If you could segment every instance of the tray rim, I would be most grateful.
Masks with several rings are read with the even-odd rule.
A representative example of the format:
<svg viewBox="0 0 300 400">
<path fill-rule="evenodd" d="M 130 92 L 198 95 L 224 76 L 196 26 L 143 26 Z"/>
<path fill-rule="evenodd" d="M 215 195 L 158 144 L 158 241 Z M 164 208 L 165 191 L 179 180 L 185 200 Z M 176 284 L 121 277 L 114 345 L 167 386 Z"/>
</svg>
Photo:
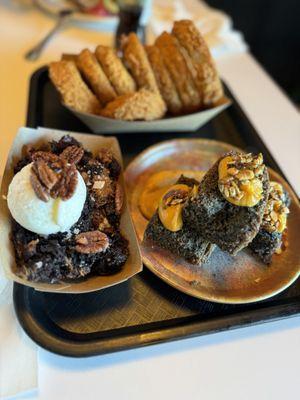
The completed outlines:
<svg viewBox="0 0 300 400">
<path fill-rule="evenodd" d="M 199 320 L 195 317 L 188 317 L 179 321 L 174 319 L 174 324 L 177 321 L 177 326 L 149 329 L 147 333 L 142 331 L 134 334 L 121 335 L 110 338 L 95 339 L 86 343 L 82 340 L 74 341 L 53 335 L 31 315 L 23 300 L 28 297 L 30 289 L 14 282 L 13 294 L 14 308 L 20 324 L 29 337 L 42 347 L 57 354 L 72 357 L 86 357 L 141 347 L 148 345 L 213 333 L 287 318 L 300 314 L 300 300 L 299 296 L 278 300 L 278 304 L 259 303 L 257 308 L 249 310 L 235 311 L 230 315 L 226 315 Z M 34 117 L 40 105 L 38 101 L 38 87 L 47 67 L 43 66 L 34 71 L 30 78 L 26 125 L 30 127 L 38 126 Z M 259 135 L 251 122 L 230 89 L 228 91 L 234 100 L 233 104 L 238 116 L 234 121 L 241 119 L 245 120 L 247 125 L 247 131 L 256 145 L 260 146 L 268 156 L 275 168 L 288 183 L 294 191 L 293 187 L 280 168 L 264 142 Z M 231 112 L 232 106 L 226 111 Z M 49 337 L 51 342 L 46 341 Z"/>
<path fill-rule="evenodd" d="M 142 347 L 185 338 L 190 338 L 207 334 L 220 332 L 235 329 L 242 327 L 255 325 L 287 318 L 300 313 L 300 301 L 294 298 L 283 300 L 278 304 L 245 311 L 241 311 L 217 317 L 197 320 L 198 316 L 174 319 L 174 324 L 177 320 L 177 325 L 171 326 L 173 324 L 160 328 L 138 331 L 121 335 L 115 335 L 113 338 L 109 337 L 96 338 L 97 334 L 88 334 L 95 337 L 86 342 L 80 339 L 87 334 L 72 334 L 78 338 L 77 341 L 70 339 L 59 337 L 59 339 L 47 329 L 40 324 L 29 312 L 28 309 L 20 315 L 19 313 L 20 301 L 23 306 L 28 300 L 29 290 L 20 291 L 18 287 L 23 285 L 15 283 L 13 291 L 14 308 L 21 326 L 29 337 L 39 345 L 45 349 L 60 355 L 72 357 L 87 357 Z M 67 332 L 60 328 L 60 331 Z M 22 301 L 22 292 L 24 297 Z"/>
</svg>

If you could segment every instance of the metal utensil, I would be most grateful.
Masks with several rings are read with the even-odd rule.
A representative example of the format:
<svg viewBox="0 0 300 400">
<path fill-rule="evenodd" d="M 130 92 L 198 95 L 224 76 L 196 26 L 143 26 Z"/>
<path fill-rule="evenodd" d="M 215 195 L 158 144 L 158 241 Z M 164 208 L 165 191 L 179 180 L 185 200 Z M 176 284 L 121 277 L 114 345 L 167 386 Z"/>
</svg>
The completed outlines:
<svg viewBox="0 0 300 400">
<path fill-rule="evenodd" d="M 61 28 L 66 22 L 69 18 L 76 10 L 75 8 L 70 8 L 66 9 L 62 9 L 58 14 L 58 18 L 57 21 L 55 25 L 51 30 L 40 42 L 27 52 L 26 52 L 24 56 L 26 60 L 33 61 L 37 60 L 40 56 L 42 52 L 50 40 Z"/>
</svg>

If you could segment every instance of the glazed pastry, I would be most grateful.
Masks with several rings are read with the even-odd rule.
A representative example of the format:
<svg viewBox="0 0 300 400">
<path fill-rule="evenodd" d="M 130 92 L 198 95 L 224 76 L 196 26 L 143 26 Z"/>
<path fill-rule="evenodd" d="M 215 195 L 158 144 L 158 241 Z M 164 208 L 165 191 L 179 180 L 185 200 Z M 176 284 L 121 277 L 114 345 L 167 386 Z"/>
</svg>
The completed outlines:
<svg viewBox="0 0 300 400">
<path fill-rule="evenodd" d="M 257 234 L 261 225 L 264 212 L 267 203 L 269 187 L 269 178 L 267 169 L 263 163 L 262 154 L 257 155 L 229 152 L 221 157 L 206 174 L 201 182 L 196 196 L 187 203 L 183 210 L 183 218 L 184 224 L 191 226 L 206 240 L 215 244 L 221 249 L 234 255 L 249 244 Z"/>
<path fill-rule="evenodd" d="M 272 257 L 274 253 L 280 253 L 281 251 L 283 232 L 286 230 L 287 218 L 289 211 L 290 198 L 283 188 L 281 184 L 272 181 L 270 184 L 269 198 L 264 212 L 263 219 L 259 232 L 249 245 L 250 249 L 265 263 L 267 264 L 271 263 Z"/>
<path fill-rule="evenodd" d="M 183 258 L 191 263 L 201 265 L 199 264 L 206 262 L 216 246 L 200 237 L 198 233 L 189 226 L 183 223 L 182 216 L 182 211 L 189 198 L 193 196 L 199 183 L 193 179 L 182 176 L 175 185 L 171 186 L 162 197 L 159 203 L 158 210 L 151 219 L 147 226 L 144 236 L 144 240 L 149 241 L 160 247 L 165 249 L 178 256 Z"/>
</svg>

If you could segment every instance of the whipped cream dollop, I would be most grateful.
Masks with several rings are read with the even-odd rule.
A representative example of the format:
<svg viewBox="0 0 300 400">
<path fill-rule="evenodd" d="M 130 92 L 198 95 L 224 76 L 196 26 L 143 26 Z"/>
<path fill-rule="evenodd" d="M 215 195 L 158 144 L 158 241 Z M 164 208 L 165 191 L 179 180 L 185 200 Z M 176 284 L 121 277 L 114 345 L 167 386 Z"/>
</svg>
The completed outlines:
<svg viewBox="0 0 300 400">
<path fill-rule="evenodd" d="M 8 207 L 13 217 L 20 225 L 28 230 L 38 234 L 47 235 L 67 231 L 77 222 L 81 215 L 85 203 L 87 190 L 84 180 L 77 170 L 78 180 L 73 196 L 67 200 L 62 200 L 60 197 L 55 199 L 51 198 L 46 202 L 39 199 L 35 193 L 30 180 L 32 163 L 26 166 L 15 175 L 9 186 L 7 198 Z"/>
</svg>

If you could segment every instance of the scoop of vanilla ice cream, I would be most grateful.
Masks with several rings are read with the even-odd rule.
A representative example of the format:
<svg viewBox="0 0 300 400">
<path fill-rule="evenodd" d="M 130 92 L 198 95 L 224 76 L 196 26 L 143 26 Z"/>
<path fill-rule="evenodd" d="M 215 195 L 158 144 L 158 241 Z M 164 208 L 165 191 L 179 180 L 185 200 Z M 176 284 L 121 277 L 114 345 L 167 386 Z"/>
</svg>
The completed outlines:
<svg viewBox="0 0 300 400">
<path fill-rule="evenodd" d="M 78 181 L 75 192 L 71 198 L 65 201 L 59 198 L 56 199 L 50 198 L 48 202 L 44 202 L 37 197 L 30 182 L 31 168 L 33 164 L 29 164 L 16 174 L 9 186 L 7 198 L 8 207 L 14 219 L 22 226 L 28 230 L 36 233 L 45 235 L 67 231 L 73 224 L 77 222 L 80 217 L 86 198 L 86 184 L 78 171 Z"/>
</svg>

